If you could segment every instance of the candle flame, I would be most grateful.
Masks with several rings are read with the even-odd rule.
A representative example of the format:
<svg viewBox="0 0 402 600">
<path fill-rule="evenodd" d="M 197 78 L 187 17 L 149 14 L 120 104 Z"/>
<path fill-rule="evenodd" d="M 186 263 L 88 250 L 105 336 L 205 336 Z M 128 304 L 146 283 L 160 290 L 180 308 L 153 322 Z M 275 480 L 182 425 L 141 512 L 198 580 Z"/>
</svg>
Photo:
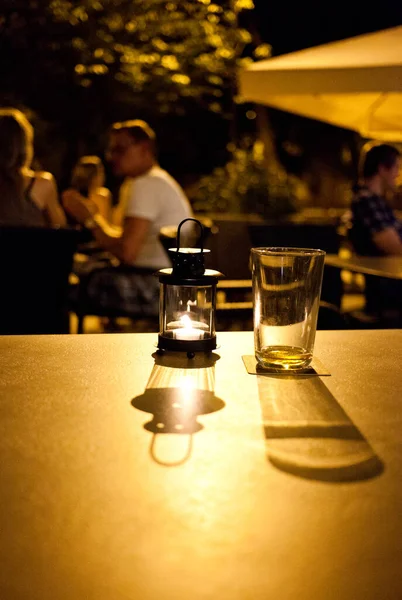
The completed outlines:
<svg viewBox="0 0 402 600">
<path fill-rule="evenodd" d="M 187 315 L 185 315 L 180 318 L 180 321 L 185 329 L 193 329 L 192 324 L 192 322 L 189 316 Z"/>
</svg>

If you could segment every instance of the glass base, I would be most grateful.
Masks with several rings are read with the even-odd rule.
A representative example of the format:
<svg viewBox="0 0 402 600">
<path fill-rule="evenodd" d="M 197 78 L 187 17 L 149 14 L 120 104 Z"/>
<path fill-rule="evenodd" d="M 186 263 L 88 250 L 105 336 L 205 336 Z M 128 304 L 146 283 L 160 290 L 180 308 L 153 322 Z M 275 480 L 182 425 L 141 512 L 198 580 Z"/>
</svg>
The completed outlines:
<svg viewBox="0 0 402 600">
<path fill-rule="evenodd" d="M 298 370 L 306 368 L 310 365 L 313 357 L 312 353 L 305 350 L 304 348 L 292 346 L 281 346 L 268 346 L 261 348 L 261 350 L 255 353 L 257 361 L 262 368 L 292 370 Z"/>
</svg>

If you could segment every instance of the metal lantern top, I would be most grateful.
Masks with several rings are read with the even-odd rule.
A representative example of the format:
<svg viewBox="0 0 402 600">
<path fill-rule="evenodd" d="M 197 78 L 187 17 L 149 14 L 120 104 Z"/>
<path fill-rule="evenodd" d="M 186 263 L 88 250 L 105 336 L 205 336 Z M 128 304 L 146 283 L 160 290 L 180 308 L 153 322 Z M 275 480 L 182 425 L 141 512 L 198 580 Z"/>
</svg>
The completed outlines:
<svg viewBox="0 0 402 600">
<path fill-rule="evenodd" d="M 170 248 L 168 251 L 172 261 L 172 268 L 161 269 L 157 273 L 161 282 L 173 285 L 189 285 L 194 286 L 211 284 L 215 282 L 218 278 L 222 277 L 222 273 L 209 269 L 205 269 L 205 253 L 211 252 L 207 249 L 204 249 L 204 243 L 205 231 L 203 225 L 199 220 L 192 218 L 187 218 L 180 222 L 177 231 L 176 248 Z M 181 247 L 180 242 L 181 228 L 187 221 L 194 221 L 199 227 L 201 232 L 199 248 L 185 247 Z"/>
</svg>

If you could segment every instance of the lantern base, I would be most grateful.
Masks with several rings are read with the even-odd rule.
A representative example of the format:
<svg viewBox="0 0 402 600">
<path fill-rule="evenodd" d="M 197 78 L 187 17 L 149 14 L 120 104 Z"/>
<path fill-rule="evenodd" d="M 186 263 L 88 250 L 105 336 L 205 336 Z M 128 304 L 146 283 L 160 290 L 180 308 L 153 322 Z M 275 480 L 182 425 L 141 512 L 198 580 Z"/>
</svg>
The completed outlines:
<svg viewBox="0 0 402 600">
<path fill-rule="evenodd" d="M 158 349 L 163 350 L 179 352 L 186 352 L 189 358 L 193 358 L 196 353 L 208 353 L 216 349 L 217 345 L 215 336 L 200 340 L 180 340 L 164 336 L 160 334 L 158 336 Z"/>
</svg>

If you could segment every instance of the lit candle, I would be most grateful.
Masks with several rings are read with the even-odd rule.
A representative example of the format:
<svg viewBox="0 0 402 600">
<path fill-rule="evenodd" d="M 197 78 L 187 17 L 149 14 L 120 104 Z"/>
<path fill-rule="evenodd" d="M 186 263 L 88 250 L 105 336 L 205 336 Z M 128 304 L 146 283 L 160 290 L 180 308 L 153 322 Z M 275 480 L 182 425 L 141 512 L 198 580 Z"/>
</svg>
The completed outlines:
<svg viewBox="0 0 402 600">
<path fill-rule="evenodd" d="M 182 340 L 198 340 L 203 339 L 204 335 L 204 331 L 202 329 L 196 328 L 188 315 L 185 315 L 180 318 L 180 323 L 184 326 L 172 330 L 173 336 L 175 339 Z"/>
</svg>

